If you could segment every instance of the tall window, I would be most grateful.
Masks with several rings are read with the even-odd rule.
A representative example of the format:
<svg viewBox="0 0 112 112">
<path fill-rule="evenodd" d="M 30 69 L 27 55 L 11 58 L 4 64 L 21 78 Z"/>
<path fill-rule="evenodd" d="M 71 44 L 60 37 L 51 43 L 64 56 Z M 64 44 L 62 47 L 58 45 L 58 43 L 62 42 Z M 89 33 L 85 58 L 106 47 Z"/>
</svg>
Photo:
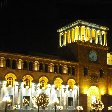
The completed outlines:
<svg viewBox="0 0 112 112">
<path fill-rule="evenodd" d="M 58 65 L 54 65 L 54 71 L 55 73 L 59 73 L 58 69 Z"/>
<path fill-rule="evenodd" d="M 84 76 L 87 76 L 88 74 L 88 68 L 86 67 L 84 67 Z"/>
<path fill-rule="evenodd" d="M 72 73 L 71 66 L 68 66 L 68 74 L 71 75 Z"/>
<path fill-rule="evenodd" d="M 104 33 L 102 36 L 102 45 L 104 45 Z"/>
<path fill-rule="evenodd" d="M 36 61 L 34 63 L 34 70 L 37 71 L 39 70 L 39 63 L 40 62 Z"/>
<path fill-rule="evenodd" d="M 73 65 L 72 70 L 72 75 L 75 75 L 75 67 Z"/>
<path fill-rule="evenodd" d="M 29 70 L 32 71 L 33 69 L 33 62 L 29 62 Z"/>
<path fill-rule="evenodd" d="M 59 73 L 62 74 L 62 65 L 59 65 Z"/>
<path fill-rule="evenodd" d="M 27 61 L 24 61 L 23 64 L 23 69 L 26 70 L 28 69 L 28 65 Z"/>
<path fill-rule="evenodd" d="M 39 71 L 43 71 L 43 63 L 40 63 L 39 70 Z"/>
<path fill-rule="evenodd" d="M 92 43 L 95 44 L 95 37 L 92 37 Z"/>
<path fill-rule="evenodd" d="M 48 64 L 45 64 L 45 72 L 48 72 Z"/>
<path fill-rule="evenodd" d="M 61 46 L 65 45 L 64 44 L 64 35 L 61 35 Z"/>
<path fill-rule="evenodd" d="M 49 65 L 49 72 L 54 72 L 54 65 L 55 64 L 51 63 Z"/>
<path fill-rule="evenodd" d="M 100 44 L 100 35 L 98 35 L 98 44 Z"/>
<path fill-rule="evenodd" d="M 68 106 L 73 106 L 73 97 L 68 97 Z"/>
<path fill-rule="evenodd" d="M 65 73 L 65 75 L 68 71 L 68 69 L 66 65 L 64 65 L 63 68 L 63 73 Z"/>
<path fill-rule="evenodd" d="M 11 60 L 10 59 L 6 59 L 6 67 L 10 68 L 11 66 Z"/>
<path fill-rule="evenodd" d="M 12 69 L 16 69 L 16 60 L 12 60 Z"/>
<path fill-rule="evenodd" d="M 18 69 L 22 69 L 23 68 L 22 64 L 22 60 L 20 58 L 18 61 Z"/>
<path fill-rule="evenodd" d="M 100 69 L 100 77 L 103 77 L 104 73 L 103 69 Z"/>
<path fill-rule="evenodd" d="M 0 59 L 0 67 L 4 67 L 5 59 L 6 58 L 2 57 Z"/>
</svg>

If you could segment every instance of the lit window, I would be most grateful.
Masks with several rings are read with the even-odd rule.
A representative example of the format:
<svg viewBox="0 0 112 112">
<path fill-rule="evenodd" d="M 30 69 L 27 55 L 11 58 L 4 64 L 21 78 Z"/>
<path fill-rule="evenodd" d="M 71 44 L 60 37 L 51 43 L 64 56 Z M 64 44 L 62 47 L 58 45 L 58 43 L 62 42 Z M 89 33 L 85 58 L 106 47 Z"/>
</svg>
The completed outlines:
<svg viewBox="0 0 112 112">
<path fill-rule="evenodd" d="M 54 65 L 55 64 L 51 63 L 49 65 L 49 72 L 54 72 Z"/>
<path fill-rule="evenodd" d="M 39 63 L 40 62 L 36 61 L 34 63 L 34 70 L 37 71 L 39 70 Z"/>
<path fill-rule="evenodd" d="M 24 88 L 28 88 L 27 89 L 31 87 L 33 78 L 29 75 L 25 75 L 23 78 Z"/>
<path fill-rule="evenodd" d="M 18 61 L 18 69 L 22 69 L 22 60 L 20 58 Z"/>
<path fill-rule="evenodd" d="M 40 85 L 40 89 L 46 89 L 48 86 L 48 78 L 44 76 L 42 76 L 39 80 Z"/>
<path fill-rule="evenodd" d="M 10 73 L 6 75 L 5 78 L 7 82 L 6 86 L 9 87 L 13 87 L 14 85 L 14 84 L 16 77 L 13 73 Z"/>
<path fill-rule="evenodd" d="M 29 106 L 30 102 L 30 96 L 23 96 L 23 106 L 26 106 L 24 107 Z"/>
<path fill-rule="evenodd" d="M 63 73 L 65 73 L 65 75 L 68 71 L 68 69 L 66 65 L 64 65 L 63 68 Z"/>
<path fill-rule="evenodd" d="M 0 67 L 4 67 L 5 65 L 5 59 L 6 58 L 2 57 L 0 59 Z"/>
</svg>

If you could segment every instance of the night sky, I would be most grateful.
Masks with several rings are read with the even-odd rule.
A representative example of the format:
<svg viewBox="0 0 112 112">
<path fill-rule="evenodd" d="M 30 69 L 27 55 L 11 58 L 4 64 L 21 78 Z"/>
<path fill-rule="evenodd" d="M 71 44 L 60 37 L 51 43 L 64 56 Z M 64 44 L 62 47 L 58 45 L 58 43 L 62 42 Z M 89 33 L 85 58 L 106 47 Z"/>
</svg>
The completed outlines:
<svg viewBox="0 0 112 112">
<path fill-rule="evenodd" d="M 29 0 L 2 0 L 0 4 L 0 51 L 12 52 L 16 53 L 29 54 L 41 53 L 46 54 L 51 54 L 55 55 L 56 52 L 58 47 L 58 36 L 57 29 L 63 26 L 73 22 L 79 19 L 91 22 L 109 27 L 108 37 L 108 41 L 109 51 L 112 51 L 112 2 L 108 0 L 101 0 L 101 2 L 97 0 L 83 0 L 83 3 L 82 0 L 39 0 Z"/>
</svg>

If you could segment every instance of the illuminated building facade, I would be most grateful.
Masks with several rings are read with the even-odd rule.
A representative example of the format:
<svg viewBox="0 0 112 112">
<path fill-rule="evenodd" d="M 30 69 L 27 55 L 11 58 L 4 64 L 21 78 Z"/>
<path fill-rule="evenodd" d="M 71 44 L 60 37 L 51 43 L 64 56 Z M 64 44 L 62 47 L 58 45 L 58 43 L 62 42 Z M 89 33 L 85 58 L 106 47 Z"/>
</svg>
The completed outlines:
<svg viewBox="0 0 112 112">
<path fill-rule="evenodd" d="M 9 108 L 14 111 L 14 106 L 19 110 L 21 109 L 25 111 L 26 109 L 30 111 L 35 110 L 34 106 L 32 102 L 32 97 L 36 96 L 43 92 L 49 96 L 49 106 L 45 109 L 49 112 L 54 110 L 54 103 L 57 97 L 59 103 L 57 109 L 61 109 L 65 112 L 74 112 L 77 108 L 77 106 L 82 106 L 84 112 L 89 112 L 91 109 L 91 105 L 95 99 L 99 99 L 103 102 L 104 106 L 104 111 L 107 111 L 108 107 L 112 105 L 112 71 L 111 54 L 107 54 L 108 50 L 107 41 L 107 31 L 110 30 L 106 27 L 83 21 L 79 20 L 59 29 L 58 31 L 59 35 L 59 57 L 53 56 L 33 56 L 27 55 L 29 56 L 19 54 L 15 54 L 0 52 L 0 107 L 1 111 L 5 107 L 5 103 L 3 99 L 10 96 Z"/>
</svg>

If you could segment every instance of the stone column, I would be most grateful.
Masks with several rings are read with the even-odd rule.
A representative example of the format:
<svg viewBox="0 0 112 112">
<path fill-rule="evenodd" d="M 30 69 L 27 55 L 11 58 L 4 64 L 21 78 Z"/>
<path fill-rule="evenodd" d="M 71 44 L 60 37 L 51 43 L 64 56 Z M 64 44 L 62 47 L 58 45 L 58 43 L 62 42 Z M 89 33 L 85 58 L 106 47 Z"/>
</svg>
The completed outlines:
<svg viewBox="0 0 112 112">
<path fill-rule="evenodd" d="M 98 44 L 98 37 L 97 30 L 95 30 L 95 34 L 96 44 Z"/>
<path fill-rule="evenodd" d="M 104 34 L 104 45 L 107 46 L 107 35 L 106 37 L 107 33 L 106 31 Z"/>
<path fill-rule="evenodd" d="M 61 47 L 62 46 L 61 43 L 61 39 L 62 33 L 59 33 L 59 46 Z"/>
<path fill-rule="evenodd" d="M 83 31 L 85 30 L 84 26 L 81 26 L 81 34 L 80 32 L 81 37 L 81 41 L 84 41 L 85 32 Z"/>
<path fill-rule="evenodd" d="M 77 41 L 78 40 L 79 28 L 77 25 L 75 28 L 75 41 Z"/>
<path fill-rule="evenodd" d="M 64 32 L 64 45 L 66 45 L 66 32 Z"/>
<path fill-rule="evenodd" d="M 86 42 L 86 26 L 84 29 L 84 39 Z"/>
<path fill-rule="evenodd" d="M 72 41 L 70 42 L 74 42 L 75 34 L 74 28 L 72 28 L 72 34 L 71 38 L 72 36 Z"/>
<path fill-rule="evenodd" d="M 100 33 L 100 43 L 102 46 L 102 35 L 101 31 L 99 31 Z"/>
<path fill-rule="evenodd" d="M 70 30 L 68 32 L 68 43 L 72 43 L 71 42 Z"/>
<path fill-rule="evenodd" d="M 90 30 L 90 41 L 92 44 L 92 27 Z"/>
<path fill-rule="evenodd" d="M 86 32 L 85 40 L 88 41 L 89 41 L 89 37 L 88 28 L 86 26 L 85 31 L 86 29 L 85 34 Z"/>
<path fill-rule="evenodd" d="M 78 40 L 81 40 L 81 26 L 79 26 L 79 31 L 78 36 Z"/>
</svg>

